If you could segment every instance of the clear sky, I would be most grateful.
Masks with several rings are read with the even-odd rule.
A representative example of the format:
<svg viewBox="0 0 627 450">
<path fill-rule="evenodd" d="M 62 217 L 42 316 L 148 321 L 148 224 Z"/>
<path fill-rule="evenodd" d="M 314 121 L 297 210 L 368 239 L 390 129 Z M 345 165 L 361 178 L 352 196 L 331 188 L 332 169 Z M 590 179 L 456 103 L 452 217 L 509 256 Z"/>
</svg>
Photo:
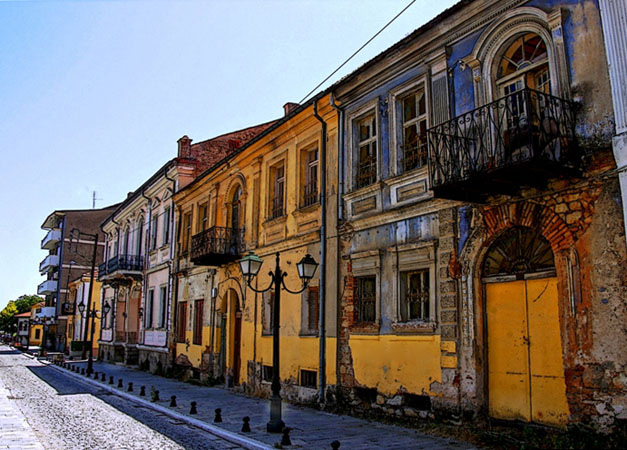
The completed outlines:
<svg viewBox="0 0 627 450">
<path fill-rule="evenodd" d="M 0 191 L 3 219 L 0 223 L 0 309 L 22 294 L 33 294 L 42 280 L 37 268 L 45 255 L 39 244 L 45 233 L 40 227 L 47 215 L 56 209 L 92 208 L 92 191 L 97 191 L 97 208 L 121 201 L 177 153 L 177 140 L 186 133 L 194 142 L 281 117 L 284 102 L 297 102 L 398 13 L 411 0 L 240 0 L 10 1 L 0 0 L 0 148 L 3 164 Z M 323 87 L 344 76 L 457 1 L 417 0 L 411 7 Z"/>
</svg>

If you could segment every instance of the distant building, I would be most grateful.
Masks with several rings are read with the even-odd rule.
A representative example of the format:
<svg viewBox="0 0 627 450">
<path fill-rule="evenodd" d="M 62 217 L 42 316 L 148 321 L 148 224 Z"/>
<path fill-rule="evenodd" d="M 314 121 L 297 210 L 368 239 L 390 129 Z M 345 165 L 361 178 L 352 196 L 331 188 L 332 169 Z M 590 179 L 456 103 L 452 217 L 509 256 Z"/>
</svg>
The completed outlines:
<svg viewBox="0 0 627 450">
<path fill-rule="evenodd" d="M 28 311 L 14 316 L 18 319 L 17 326 L 17 337 L 16 344 L 23 348 L 27 348 L 29 344 L 28 345 L 30 330 L 30 321 L 31 313 L 32 312 Z"/>
</svg>

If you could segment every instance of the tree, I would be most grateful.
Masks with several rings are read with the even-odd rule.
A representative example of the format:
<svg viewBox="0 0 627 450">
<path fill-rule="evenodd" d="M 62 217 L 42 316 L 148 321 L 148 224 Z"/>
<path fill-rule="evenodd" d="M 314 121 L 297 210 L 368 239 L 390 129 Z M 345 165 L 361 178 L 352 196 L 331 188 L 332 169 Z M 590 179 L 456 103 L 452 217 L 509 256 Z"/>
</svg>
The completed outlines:
<svg viewBox="0 0 627 450">
<path fill-rule="evenodd" d="M 34 295 L 21 295 L 18 299 L 9 301 L 7 305 L 0 313 L 0 329 L 6 332 L 13 333 L 17 331 L 17 319 L 14 315 L 30 311 L 32 306 L 42 301 L 41 297 Z"/>
</svg>

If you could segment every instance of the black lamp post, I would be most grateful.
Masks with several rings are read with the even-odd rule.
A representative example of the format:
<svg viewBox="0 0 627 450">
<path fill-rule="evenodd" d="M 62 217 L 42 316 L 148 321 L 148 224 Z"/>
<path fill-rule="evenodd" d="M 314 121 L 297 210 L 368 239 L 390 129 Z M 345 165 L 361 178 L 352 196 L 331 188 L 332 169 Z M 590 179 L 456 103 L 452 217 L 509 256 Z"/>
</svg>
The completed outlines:
<svg viewBox="0 0 627 450">
<path fill-rule="evenodd" d="M 98 313 L 96 310 L 96 306 L 94 304 L 91 311 L 87 310 L 86 309 L 85 305 L 82 301 L 78 306 L 79 313 L 86 321 L 86 327 L 88 324 L 90 316 L 91 318 L 91 330 L 89 342 L 89 354 L 88 359 L 87 374 L 91 374 L 93 371 L 93 342 L 95 327 L 95 319 Z M 102 308 L 102 316 L 106 316 L 111 308 L 106 300 Z M 83 346 L 83 352 L 85 349 Z"/>
<path fill-rule="evenodd" d="M 251 283 L 263 264 L 263 260 L 251 252 L 239 261 L 241 272 L 248 287 L 255 292 L 260 293 L 266 292 L 274 288 L 273 325 L 273 369 L 270 420 L 267 424 L 267 432 L 280 433 L 286 425 L 282 420 L 282 409 L 280 391 L 281 387 L 279 373 L 280 368 L 279 345 L 280 303 L 281 288 L 289 293 L 298 294 L 304 291 L 313 277 L 319 264 L 308 254 L 297 263 L 298 274 L 304 286 L 299 290 L 293 291 L 286 287 L 284 279 L 287 274 L 280 268 L 280 254 L 276 252 L 276 266 L 274 272 L 270 271 L 271 282 L 267 288 L 260 290 L 254 288 Z"/>
</svg>

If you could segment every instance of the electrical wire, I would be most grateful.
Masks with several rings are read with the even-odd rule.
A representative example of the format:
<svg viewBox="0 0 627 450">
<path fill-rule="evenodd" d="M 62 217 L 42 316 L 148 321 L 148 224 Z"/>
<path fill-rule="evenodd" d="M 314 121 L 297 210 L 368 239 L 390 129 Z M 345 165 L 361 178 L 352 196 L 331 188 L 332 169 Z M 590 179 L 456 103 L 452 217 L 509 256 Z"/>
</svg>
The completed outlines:
<svg viewBox="0 0 627 450">
<path fill-rule="evenodd" d="M 376 33 L 357 50 L 328 76 L 308 93 L 299 103 L 301 104 L 314 92 L 328 80 L 334 75 L 371 42 L 380 34 L 399 17 L 411 6 L 417 1 L 413 0 L 404 8 L 382 28 Z"/>
</svg>

